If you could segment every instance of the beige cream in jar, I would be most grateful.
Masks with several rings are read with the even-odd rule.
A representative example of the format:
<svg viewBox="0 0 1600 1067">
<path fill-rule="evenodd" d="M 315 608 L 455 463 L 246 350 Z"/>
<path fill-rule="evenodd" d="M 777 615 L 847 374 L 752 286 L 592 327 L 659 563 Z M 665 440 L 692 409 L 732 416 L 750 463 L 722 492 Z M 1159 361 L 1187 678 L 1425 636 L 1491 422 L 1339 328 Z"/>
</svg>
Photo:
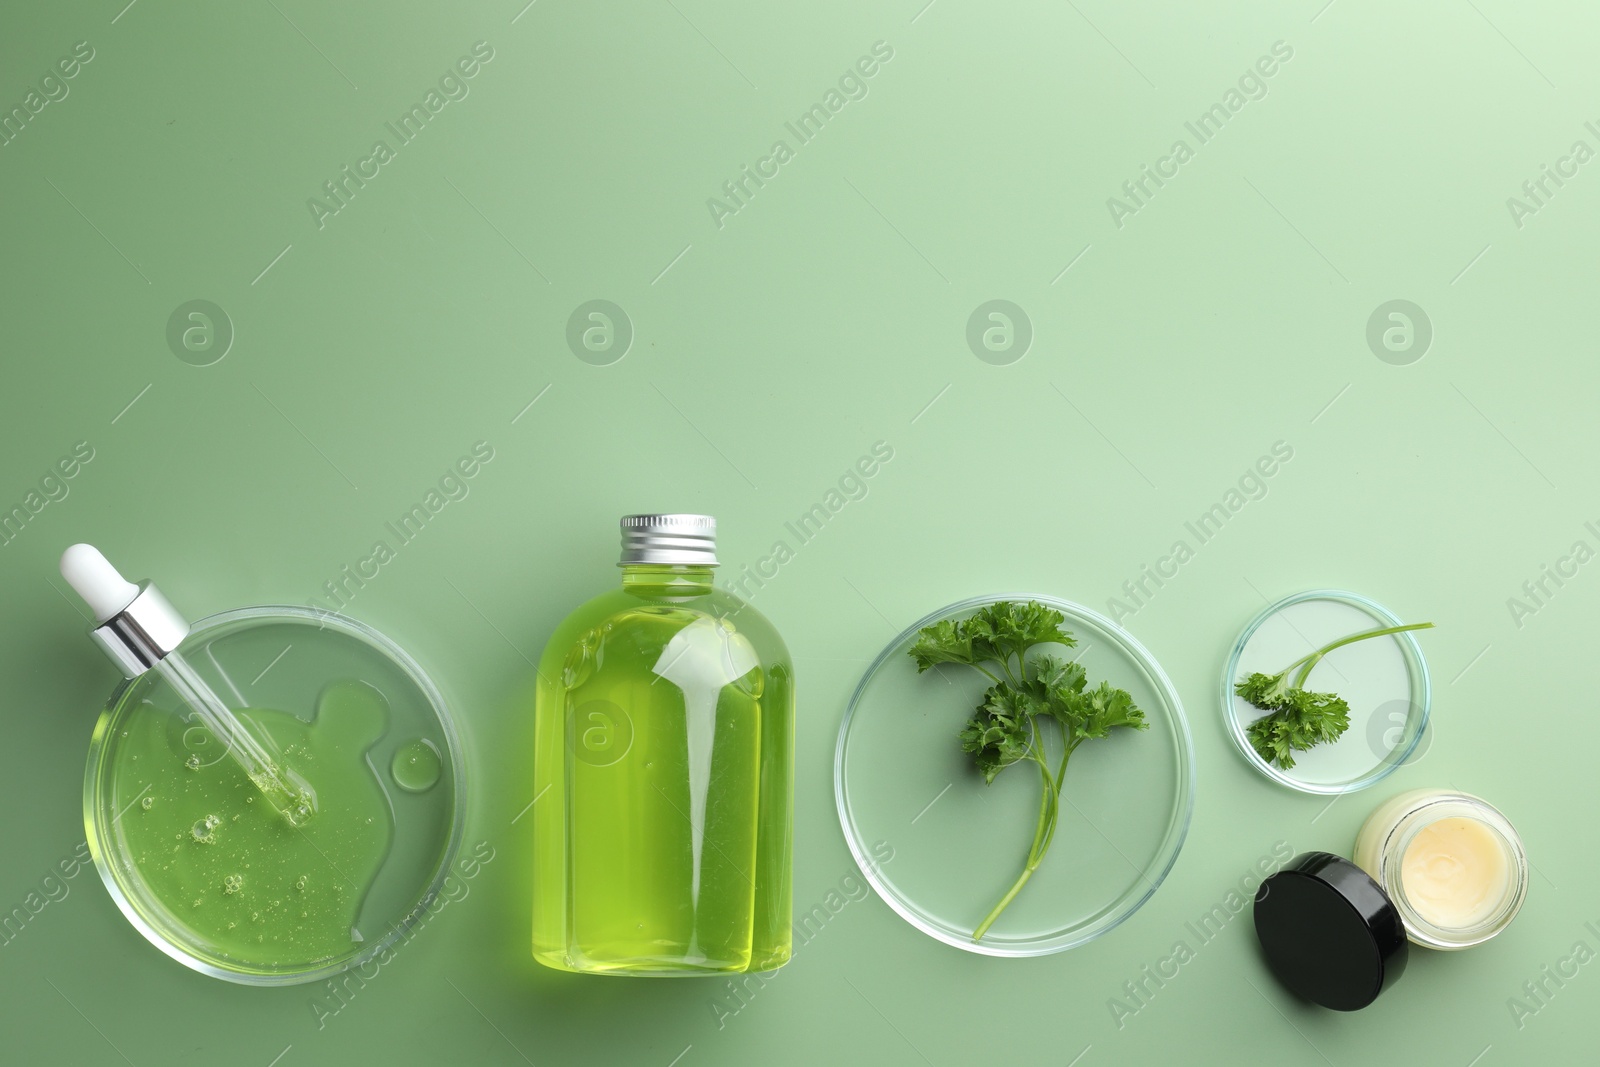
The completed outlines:
<svg viewBox="0 0 1600 1067">
<path fill-rule="evenodd" d="M 1353 860 L 1383 888 L 1398 910 L 1410 941 L 1432 949 L 1455 950 L 1482 943 L 1506 928 L 1520 909 L 1528 888 L 1528 861 L 1519 835 L 1501 812 L 1477 796 L 1452 790 L 1418 789 L 1391 798 L 1372 813 L 1358 835 Z"/>
</svg>

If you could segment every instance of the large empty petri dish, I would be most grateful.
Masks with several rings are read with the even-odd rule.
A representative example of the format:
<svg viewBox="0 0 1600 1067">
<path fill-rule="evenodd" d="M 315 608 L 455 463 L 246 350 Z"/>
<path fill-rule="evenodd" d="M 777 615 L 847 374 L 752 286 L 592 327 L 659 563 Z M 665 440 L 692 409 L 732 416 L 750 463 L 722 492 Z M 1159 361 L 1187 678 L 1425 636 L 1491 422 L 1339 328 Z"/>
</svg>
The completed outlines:
<svg viewBox="0 0 1600 1067">
<path fill-rule="evenodd" d="M 942 608 L 911 625 L 884 649 L 862 678 L 843 718 L 835 757 L 835 797 L 845 837 L 866 878 L 886 903 L 920 931 L 957 948 L 991 956 L 1037 956 L 1065 950 L 1099 937 L 1129 917 L 1153 894 L 1175 862 L 1185 837 L 1193 804 L 1193 749 L 1178 695 L 1160 666 L 1136 639 L 1108 619 L 1080 605 L 1048 596 L 1017 594 L 971 598 Z M 907 653 L 920 629 L 946 619 L 961 619 L 994 602 L 1035 600 L 1061 611 L 1078 647 L 1052 651 L 1084 664 L 1091 687 L 1103 679 L 1128 691 L 1149 722 L 1147 731 L 1121 730 L 1079 748 L 1068 769 L 1055 836 L 1044 862 L 980 942 L 971 934 L 1022 871 L 1039 815 L 1042 782 L 1031 764 L 1012 767 L 987 786 L 957 738 L 987 688 L 987 679 L 968 666 L 947 664 L 920 674 Z"/>
<path fill-rule="evenodd" d="M 1286 771 L 1264 761 L 1249 742 L 1246 728 L 1266 713 L 1235 694 L 1235 685 L 1252 673 L 1277 674 L 1294 661 L 1334 641 L 1353 634 L 1422 620 L 1403 620 L 1379 604 L 1357 594 L 1335 590 L 1313 590 L 1290 596 L 1267 607 L 1251 621 L 1236 641 L 1222 677 L 1220 703 L 1229 734 L 1247 762 L 1266 777 L 1296 790 L 1325 795 L 1365 789 L 1415 757 L 1428 724 L 1431 690 L 1427 666 L 1413 631 L 1364 640 L 1335 650 L 1316 665 L 1304 683 L 1310 691 L 1335 692 L 1349 703 L 1350 726 L 1337 741 L 1294 753 L 1295 765 Z"/>
<path fill-rule="evenodd" d="M 167 955 L 202 973 L 245 984 L 276 985 L 318 980 L 376 958 L 420 920 L 442 885 L 459 842 L 463 820 L 460 749 L 444 700 L 419 666 L 397 646 L 370 628 L 342 616 L 288 606 L 230 611 L 198 621 L 178 652 L 211 689 L 253 726 L 256 736 L 308 782 L 316 794 L 317 813 L 297 828 L 272 809 L 222 746 L 153 670 L 120 686 L 96 723 L 83 792 L 86 830 L 95 864 L 117 905 L 140 932 Z"/>
</svg>

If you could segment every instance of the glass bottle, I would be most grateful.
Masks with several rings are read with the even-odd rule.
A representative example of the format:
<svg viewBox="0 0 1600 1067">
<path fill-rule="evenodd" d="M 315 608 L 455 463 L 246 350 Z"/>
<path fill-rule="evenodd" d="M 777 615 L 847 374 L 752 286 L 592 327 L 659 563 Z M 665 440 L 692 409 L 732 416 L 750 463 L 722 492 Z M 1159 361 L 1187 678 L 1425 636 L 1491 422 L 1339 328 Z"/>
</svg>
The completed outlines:
<svg viewBox="0 0 1600 1067">
<path fill-rule="evenodd" d="M 632 975 L 684 975 L 773 970 L 791 956 L 793 670 L 785 644 L 767 620 L 737 596 L 714 587 L 715 519 L 703 515 L 653 514 L 624 516 L 621 585 L 581 606 L 554 631 L 541 658 L 536 699 L 533 950 L 540 963 L 562 970 Z"/>
</svg>

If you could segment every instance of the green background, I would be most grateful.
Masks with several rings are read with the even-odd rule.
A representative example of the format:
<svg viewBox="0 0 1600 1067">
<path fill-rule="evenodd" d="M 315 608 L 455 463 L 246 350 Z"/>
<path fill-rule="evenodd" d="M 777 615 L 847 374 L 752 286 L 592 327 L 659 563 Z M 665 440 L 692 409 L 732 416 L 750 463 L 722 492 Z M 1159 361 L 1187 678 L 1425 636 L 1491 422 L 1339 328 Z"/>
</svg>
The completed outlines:
<svg viewBox="0 0 1600 1067">
<path fill-rule="evenodd" d="M 1587 1063 L 1600 969 L 1583 966 L 1519 1027 L 1507 1000 L 1594 935 L 1594 701 L 1584 673 L 1600 579 L 1585 566 L 1519 620 L 1507 602 L 1582 539 L 1597 548 L 1592 407 L 1596 164 L 1581 169 L 1518 226 L 1505 202 L 1600 119 L 1596 21 L 1587 5 L 1474 0 L 1124 5 L 821 0 L 778 7 L 682 0 L 614 4 L 336 5 L 260 0 L 234 5 L 111 1 L 7 6 L 0 20 L 0 104 L 9 112 L 81 40 L 95 56 L 0 152 L 0 289 L 5 329 L 0 506 L 20 505 L 59 458 L 86 440 L 95 457 L 0 550 L 0 666 L 9 734 L 0 756 L 0 909 L 21 905 L 81 840 L 80 777 L 94 715 L 113 684 L 55 570 L 65 544 L 89 539 L 194 617 L 244 604 L 309 601 L 480 440 L 496 457 L 349 605 L 423 661 L 457 705 L 471 774 L 467 839 L 495 849 L 469 889 L 319 1030 L 315 988 L 243 989 L 188 972 L 142 941 L 88 870 L 0 948 L 0 1059 L 33 1064 L 579 1063 L 1076 1062 Z M 1187 703 L 1199 764 L 1194 826 L 1170 879 L 1131 921 L 1090 946 L 1032 961 L 981 959 L 924 938 L 874 898 L 851 902 L 736 1016 L 717 1018 L 718 983 L 586 979 L 538 969 L 528 953 L 531 762 L 530 662 L 564 614 L 614 581 L 617 515 L 652 508 L 715 513 L 727 572 L 755 561 L 878 440 L 895 456 L 754 599 L 790 642 L 800 679 L 795 904 L 807 910 L 854 872 L 832 804 L 834 734 L 853 683 L 887 637 L 931 608 L 975 593 L 1028 587 L 1103 608 L 1279 440 L 1295 457 L 1126 624 L 1163 662 Z M 1294 1003 L 1261 969 L 1247 918 L 1236 919 L 1119 1029 L 1106 1004 L 1279 843 L 1346 851 L 1370 807 L 1397 789 L 1450 783 L 1488 797 L 1518 825 L 1537 867 L 1525 912 L 1499 940 L 1451 957 L 1417 952 L 1402 983 L 1364 1013 L 1337 1016 Z M 1423 757 L 1374 790 L 1334 802 L 1283 791 L 1251 772 L 1222 731 L 1215 688 L 1231 640 L 1267 599 L 1329 584 L 1439 624 L 1424 640 L 1436 684 L 1435 732 Z M 320 229 L 305 205 L 480 40 L 494 59 Z M 705 204 L 881 39 L 894 57 L 720 229 Z M 1106 205 L 1279 40 L 1293 59 L 1119 229 Z M 635 332 L 625 359 L 596 367 L 567 348 L 567 317 L 592 298 L 622 306 Z M 1021 361 L 991 366 L 967 347 L 967 316 L 991 298 L 1024 308 L 1035 336 Z M 197 368 L 168 348 L 168 316 L 195 298 L 223 307 L 236 335 L 221 361 Z M 1424 358 L 1394 366 L 1368 348 L 1367 318 L 1393 298 L 1420 304 L 1434 327 Z"/>
</svg>

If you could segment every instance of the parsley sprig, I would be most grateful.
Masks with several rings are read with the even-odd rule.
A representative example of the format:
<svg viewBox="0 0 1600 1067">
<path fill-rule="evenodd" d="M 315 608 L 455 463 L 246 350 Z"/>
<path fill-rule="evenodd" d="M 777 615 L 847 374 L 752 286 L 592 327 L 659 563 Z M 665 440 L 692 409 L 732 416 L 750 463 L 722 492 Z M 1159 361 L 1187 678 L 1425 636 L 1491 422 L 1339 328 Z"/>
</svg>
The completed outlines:
<svg viewBox="0 0 1600 1067">
<path fill-rule="evenodd" d="M 1312 670 L 1329 652 L 1362 640 L 1404 632 L 1432 628 L 1434 623 L 1426 622 L 1364 631 L 1335 641 L 1291 663 L 1282 671 L 1272 676 L 1257 671 L 1236 684 L 1235 692 L 1251 704 L 1270 713 L 1257 719 L 1247 727 L 1247 735 L 1253 747 L 1263 760 L 1287 771 L 1295 766 L 1292 751 L 1305 751 L 1319 744 L 1336 741 L 1349 728 L 1349 705 L 1335 693 L 1308 691 L 1303 687 Z M 1297 667 L 1298 671 L 1292 683 L 1288 680 Z"/>
<path fill-rule="evenodd" d="M 1063 628 L 1063 613 L 1033 601 L 994 603 L 961 621 L 945 620 L 922 629 L 909 652 L 920 673 L 945 662 L 968 665 L 992 681 L 958 739 L 989 784 L 1006 768 L 1028 760 L 1037 765 L 1042 787 L 1039 817 L 1023 871 L 972 934 L 978 942 L 1033 875 L 1048 851 L 1056 827 L 1065 772 L 1072 753 L 1086 740 L 1107 737 L 1115 727 L 1147 728 L 1144 716 L 1128 693 L 1103 681 L 1090 689 L 1082 666 L 1045 653 L 1027 654 L 1036 645 L 1076 646 L 1075 638 Z M 1059 747 L 1060 756 L 1052 772 L 1049 750 Z"/>
</svg>

